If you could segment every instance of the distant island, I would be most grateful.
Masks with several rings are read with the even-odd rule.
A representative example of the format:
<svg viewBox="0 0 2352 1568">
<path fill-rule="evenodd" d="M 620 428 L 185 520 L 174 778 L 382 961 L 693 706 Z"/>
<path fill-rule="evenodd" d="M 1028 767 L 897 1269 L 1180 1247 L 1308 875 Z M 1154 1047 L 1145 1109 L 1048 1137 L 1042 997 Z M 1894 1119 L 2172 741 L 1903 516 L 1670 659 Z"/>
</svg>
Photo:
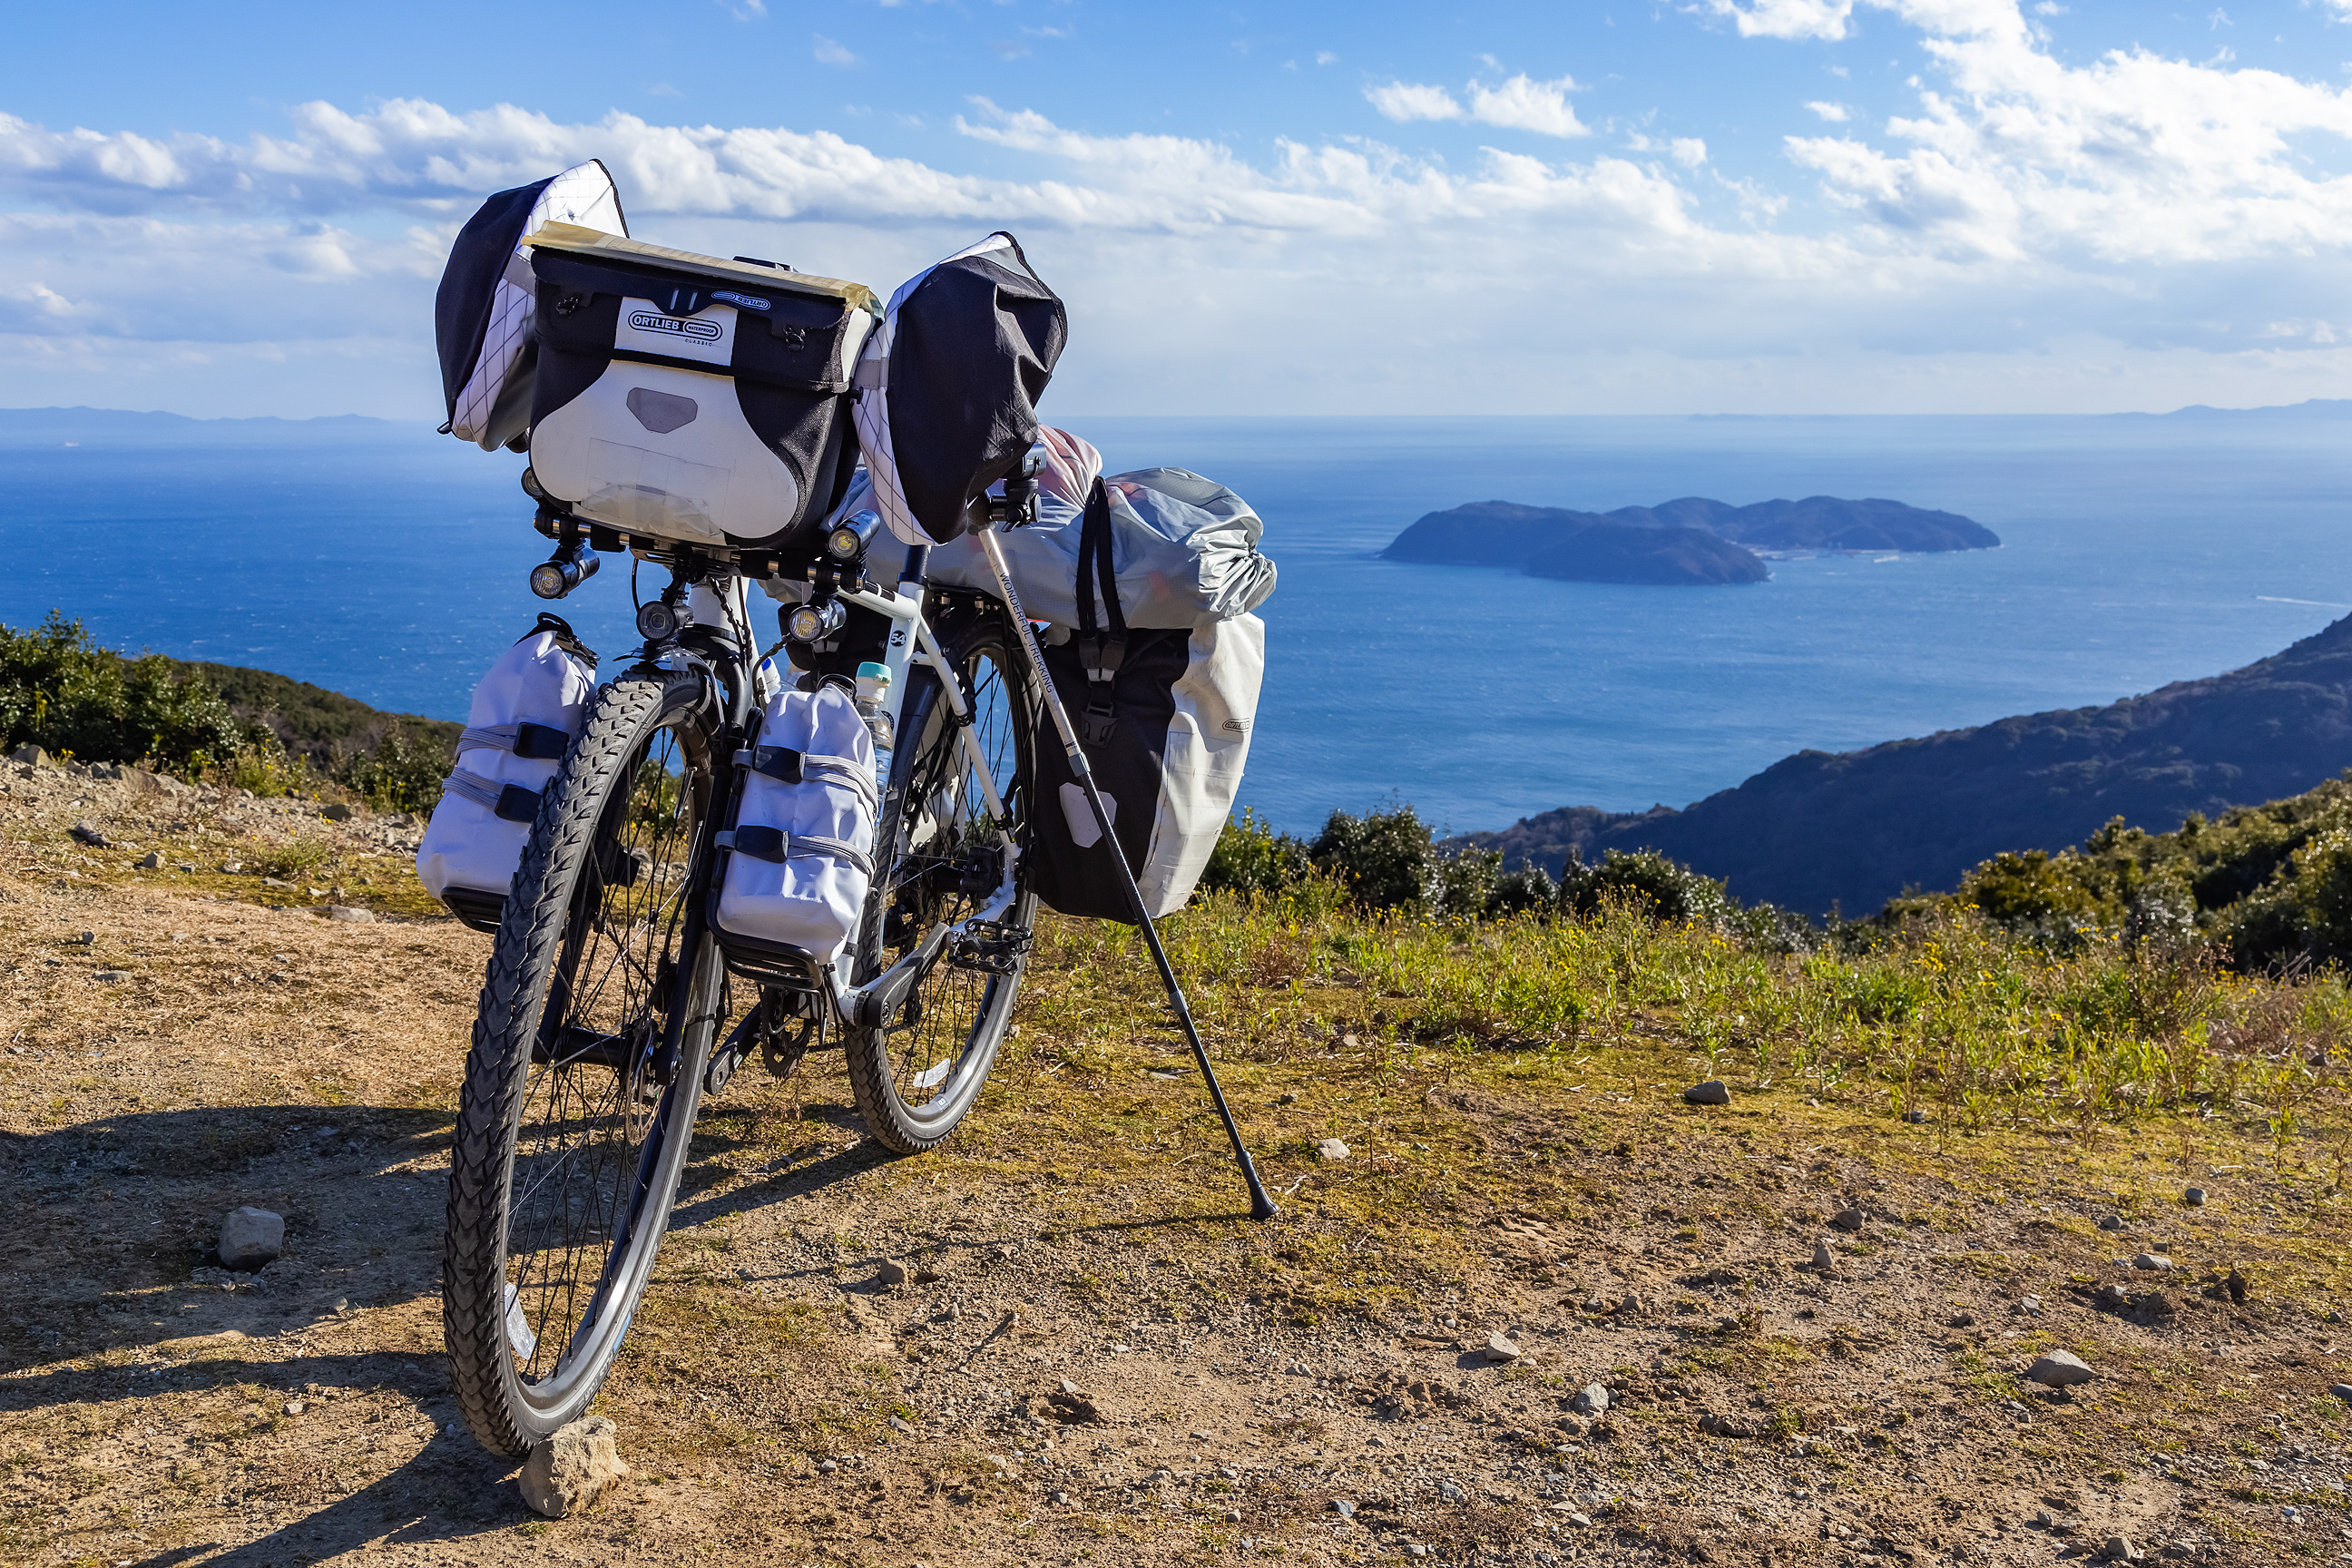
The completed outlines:
<svg viewBox="0 0 2352 1568">
<path fill-rule="evenodd" d="M 1405 562 L 1504 566 L 1545 578 L 1619 584 L 1708 585 L 1762 582 L 1770 574 L 1759 552 L 1935 552 L 1991 548 L 2001 542 L 1996 534 L 1967 517 L 1882 499 L 1848 500 L 1819 495 L 1800 500 L 1775 500 L 1741 507 L 1700 497 L 1598 513 L 1491 500 L 1427 514 L 1404 530 L 1381 554 L 1384 559 Z"/>
<path fill-rule="evenodd" d="M 1738 785 L 1685 807 L 1624 814 L 1571 805 L 1523 819 L 1502 831 L 1465 834 L 1447 846 L 1500 849 L 1507 867 L 1535 864 L 1557 875 L 1570 855 L 1592 863 L 1611 849 L 1654 849 L 1728 883 L 1732 893 L 1818 915 L 1839 904 L 1849 913 L 1870 912 L 1908 888 L 1948 889 L 1975 864 L 2006 850 L 2057 850 L 2084 841 L 2114 816 L 2152 832 L 2171 832 L 2191 818 L 2301 794 L 2352 767 L 2352 616 L 2271 657 L 2229 673 L 2178 683 L 2105 706 L 2036 713 L 1838 754 L 1800 751 Z"/>
</svg>

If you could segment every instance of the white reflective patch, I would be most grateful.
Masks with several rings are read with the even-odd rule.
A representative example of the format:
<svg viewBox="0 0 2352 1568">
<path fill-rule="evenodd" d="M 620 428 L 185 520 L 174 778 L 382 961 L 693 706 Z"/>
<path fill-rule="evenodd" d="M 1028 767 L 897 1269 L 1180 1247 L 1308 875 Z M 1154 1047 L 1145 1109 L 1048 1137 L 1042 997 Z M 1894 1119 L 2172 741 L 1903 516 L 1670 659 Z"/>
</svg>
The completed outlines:
<svg viewBox="0 0 2352 1568">
<path fill-rule="evenodd" d="M 518 1287 L 509 1284 L 506 1293 L 504 1325 L 507 1338 L 519 1362 L 527 1363 L 535 1351 L 536 1336 L 528 1325 L 520 1305 Z"/>
<path fill-rule="evenodd" d="M 921 1089 L 934 1089 L 947 1079 L 952 1066 L 952 1058 L 943 1059 L 913 1077 L 909 1081 L 909 1087 Z"/>
<path fill-rule="evenodd" d="M 1060 784 L 1058 794 L 1073 841 L 1080 848 L 1090 848 L 1101 840 L 1101 831 L 1083 787 L 1075 782 Z M 1115 827 L 1118 807 L 1118 799 L 1108 792 L 1103 792 L 1103 799 L 1107 814 Z"/>
</svg>

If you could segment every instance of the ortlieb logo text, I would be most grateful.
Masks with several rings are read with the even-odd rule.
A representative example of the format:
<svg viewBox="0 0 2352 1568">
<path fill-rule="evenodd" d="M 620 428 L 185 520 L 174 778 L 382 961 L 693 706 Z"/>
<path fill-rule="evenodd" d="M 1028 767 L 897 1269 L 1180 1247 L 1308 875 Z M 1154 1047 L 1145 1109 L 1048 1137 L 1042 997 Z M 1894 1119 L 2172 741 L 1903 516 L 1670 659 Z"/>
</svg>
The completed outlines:
<svg viewBox="0 0 2352 1568">
<path fill-rule="evenodd" d="M 674 318 L 655 310 L 636 310 L 630 313 L 627 325 L 637 331 L 670 334 L 708 342 L 715 341 L 722 335 L 722 327 L 715 321 Z"/>
</svg>

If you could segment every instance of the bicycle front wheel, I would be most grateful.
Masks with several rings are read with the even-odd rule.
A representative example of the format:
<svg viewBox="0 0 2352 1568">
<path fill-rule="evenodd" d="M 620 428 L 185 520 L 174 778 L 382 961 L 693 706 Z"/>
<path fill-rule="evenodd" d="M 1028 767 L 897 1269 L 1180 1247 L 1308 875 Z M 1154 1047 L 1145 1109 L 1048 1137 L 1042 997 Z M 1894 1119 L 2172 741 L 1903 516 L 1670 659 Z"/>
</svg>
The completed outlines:
<svg viewBox="0 0 2352 1568">
<path fill-rule="evenodd" d="M 456 1126 L 445 1247 L 445 1333 L 459 1408 L 472 1433 L 491 1451 L 518 1456 L 583 1413 L 609 1373 L 647 1280 L 686 1158 L 722 992 L 718 952 L 706 935 L 688 952 L 689 862 L 716 776 L 701 689 L 693 682 L 646 671 L 604 687 L 548 790 L 509 893 L 481 997 Z"/>
<path fill-rule="evenodd" d="M 938 636 L 1004 814 L 993 811 L 938 672 L 921 665 L 911 673 L 877 831 L 877 875 L 859 935 L 857 973 L 860 984 L 887 970 L 938 924 L 956 924 L 985 911 L 1005 881 L 1004 839 L 1024 846 L 1035 776 L 1032 751 L 1037 701 L 1024 654 L 1003 611 L 986 603 L 943 615 Z M 992 925 L 949 947 L 897 1012 L 879 1027 L 852 1029 L 845 1044 L 854 1095 L 869 1132 L 898 1152 L 923 1152 L 945 1139 L 975 1101 L 997 1057 L 1024 970 L 1037 903 L 1024 866 L 1011 904 Z"/>
</svg>

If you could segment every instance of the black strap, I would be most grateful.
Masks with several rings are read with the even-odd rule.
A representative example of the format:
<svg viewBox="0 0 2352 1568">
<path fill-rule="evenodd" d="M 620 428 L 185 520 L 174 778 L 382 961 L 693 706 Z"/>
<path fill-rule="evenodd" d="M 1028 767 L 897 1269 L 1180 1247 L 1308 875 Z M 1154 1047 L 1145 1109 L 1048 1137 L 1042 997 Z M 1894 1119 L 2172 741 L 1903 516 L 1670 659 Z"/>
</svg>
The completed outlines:
<svg viewBox="0 0 2352 1568">
<path fill-rule="evenodd" d="M 761 746 L 753 750 L 750 765 L 752 771 L 784 784 L 798 784 L 803 782 L 803 752 L 791 748 Z"/>
<path fill-rule="evenodd" d="M 789 838 L 784 832 L 772 826 L 738 826 L 729 834 L 720 836 L 726 840 L 725 846 L 736 853 L 773 864 L 782 865 L 788 857 Z"/>
<path fill-rule="evenodd" d="M 553 633 L 557 647 L 585 664 L 593 671 L 598 665 L 598 655 L 583 642 L 569 623 L 555 615 L 542 612 L 538 616 L 534 626 L 519 640 L 526 640 L 541 633 Z"/>
<path fill-rule="evenodd" d="M 1078 649 L 1088 683 L 1088 700 L 1077 718 L 1081 743 L 1089 746 L 1107 744 L 1115 738 L 1118 721 L 1113 685 L 1126 652 L 1128 630 L 1117 589 L 1109 503 L 1104 480 L 1097 477 L 1089 491 L 1083 513 L 1076 568 L 1076 596 L 1079 625 Z M 1096 586 L 1098 582 L 1107 627 L 1098 626 L 1096 610 Z"/>
</svg>

